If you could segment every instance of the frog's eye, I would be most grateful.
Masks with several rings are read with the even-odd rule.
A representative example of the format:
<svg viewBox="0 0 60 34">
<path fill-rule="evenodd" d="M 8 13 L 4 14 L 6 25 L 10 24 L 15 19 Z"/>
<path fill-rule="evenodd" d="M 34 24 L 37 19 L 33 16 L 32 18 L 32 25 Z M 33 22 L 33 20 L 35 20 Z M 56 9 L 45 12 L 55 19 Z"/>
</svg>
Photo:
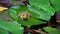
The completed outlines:
<svg viewBox="0 0 60 34">
<path fill-rule="evenodd" d="M 31 18 L 31 15 L 30 16 Z"/>
<path fill-rule="evenodd" d="M 23 16 L 24 16 L 24 15 L 23 14 Z"/>
</svg>

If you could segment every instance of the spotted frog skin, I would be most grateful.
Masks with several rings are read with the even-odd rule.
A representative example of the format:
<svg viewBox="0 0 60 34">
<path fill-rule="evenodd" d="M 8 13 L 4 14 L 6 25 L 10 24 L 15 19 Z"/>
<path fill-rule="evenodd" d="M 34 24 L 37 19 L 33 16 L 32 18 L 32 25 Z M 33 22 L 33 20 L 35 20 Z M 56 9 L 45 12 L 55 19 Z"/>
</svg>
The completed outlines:
<svg viewBox="0 0 60 34">
<path fill-rule="evenodd" d="M 20 17 L 22 18 L 20 19 L 30 19 L 31 15 L 29 12 L 21 12 L 17 15 Z"/>
</svg>

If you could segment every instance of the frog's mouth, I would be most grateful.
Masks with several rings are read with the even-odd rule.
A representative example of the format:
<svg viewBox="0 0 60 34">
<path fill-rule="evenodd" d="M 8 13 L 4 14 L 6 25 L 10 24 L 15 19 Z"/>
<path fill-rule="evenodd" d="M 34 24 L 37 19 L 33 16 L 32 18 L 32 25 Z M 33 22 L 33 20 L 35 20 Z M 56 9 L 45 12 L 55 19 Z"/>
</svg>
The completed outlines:
<svg viewBox="0 0 60 34">
<path fill-rule="evenodd" d="M 25 20 L 29 20 L 26 18 L 22 19 Z"/>
</svg>

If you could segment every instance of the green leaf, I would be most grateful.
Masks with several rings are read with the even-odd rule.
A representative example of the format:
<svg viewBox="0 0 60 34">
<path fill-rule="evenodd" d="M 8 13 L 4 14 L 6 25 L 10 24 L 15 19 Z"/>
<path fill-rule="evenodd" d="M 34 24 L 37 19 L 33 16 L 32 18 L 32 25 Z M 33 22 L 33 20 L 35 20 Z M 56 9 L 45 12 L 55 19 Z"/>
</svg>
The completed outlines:
<svg viewBox="0 0 60 34">
<path fill-rule="evenodd" d="M 54 9 L 50 6 L 50 4 L 48 0 L 30 0 L 30 7 L 28 5 L 29 9 L 31 11 L 33 10 L 33 12 L 35 11 L 35 12 L 37 12 L 40 16 L 39 17 L 40 19 L 47 20 L 48 21 L 52 15 L 54 15 L 55 11 Z M 30 7 L 32 7 L 30 8 Z"/>
<path fill-rule="evenodd" d="M 10 14 L 8 14 L 12 17 L 14 17 L 12 18 L 16 20 L 17 18 L 17 14 L 15 10 L 11 9 L 9 11 Z"/>
<path fill-rule="evenodd" d="M 50 34 L 60 34 L 60 33 L 56 28 L 48 27 L 44 27 L 43 29 Z"/>
<path fill-rule="evenodd" d="M 8 32 L 1 28 L 0 29 L 0 34 L 10 34 Z"/>
<path fill-rule="evenodd" d="M 50 27 L 44 27 L 45 30 L 49 32 L 57 31 L 57 29 Z"/>
<path fill-rule="evenodd" d="M 53 6 L 56 11 L 60 11 L 60 0 L 50 0 Z"/>
<path fill-rule="evenodd" d="M 31 6 L 32 5 L 40 7 L 39 5 L 49 5 L 49 4 L 48 0 L 29 0 Z"/>
<path fill-rule="evenodd" d="M 0 28 L 1 28 L 14 34 L 23 34 L 24 30 L 22 26 L 21 28 L 21 24 L 20 24 L 15 21 L 4 21 L 0 20 Z"/>
<path fill-rule="evenodd" d="M 23 25 L 26 26 L 30 26 L 34 25 L 43 24 L 43 22 L 34 18 L 32 18 L 29 20 L 25 21 L 20 18 L 18 18 L 18 22 Z"/>
<path fill-rule="evenodd" d="M 34 12 L 30 12 L 26 6 L 21 6 L 21 7 L 17 9 L 13 8 L 10 8 L 9 11 L 10 16 L 14 19 L 18 21 L 16 22 L 18 22 L 23 25 L 26 26 L 30 26 L 40 24 L 44 23 L 33 16 L 35 15 L 34 14 L 31 14 Z M 19 16 L 18 18 L 18 14 L 21 12 L 24 12 L 27 11 L 32 15 L 31 19 L 30 19 L 26 21 L 22 20 Z M 36 15 L 37 14 L 36 12 L 35 17 Z"/>
<path fill-rule="evenodd" d="M 32 6 L 28 6 L 30 11 L 33 15 L 35 17 L 39 19 L 47 20 L 47 22 L 50 18 L 51 14 L 50 14 L 46 11 L 39 9 L 36 7 Z M 37 9 L 36 10 L 36 8 L 37 8 Z"/>
<path fill-rule="evenodd" d="M 0 18 L 0 20 L 5 20 L 1 18 Z"/>
</svg>

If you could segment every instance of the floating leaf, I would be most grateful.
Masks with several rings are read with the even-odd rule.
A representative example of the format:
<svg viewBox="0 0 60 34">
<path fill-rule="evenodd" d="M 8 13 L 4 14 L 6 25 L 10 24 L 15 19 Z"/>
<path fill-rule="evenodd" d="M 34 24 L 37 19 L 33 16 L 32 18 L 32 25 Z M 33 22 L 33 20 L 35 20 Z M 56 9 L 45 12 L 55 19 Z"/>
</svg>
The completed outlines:
<svg viewBox="0 0 60 34">
<path fill-rule="evenodd" d="M 55 11 L 50 5 L 49 1 L 47 0 L 30 0 L 29 4 L 30 2 L 30 7 L 32 7 L 28 9 L 31 11 L 33 10 L 33 12 L 38 12 L 39 16 L 40 14 L 39 18 L 45 20 L 47 20 L 48 21 L 53 14 L 54 16 Z M 28 5 L 28 7 L 29 7 L 29 6 Z"/>
<path fill-rule="evenodd" d="M 8 32 L 1 28 L 0 29 L 0 34 L 10 34 Z"/>
<path fill-rule="evenodd" d="M 16 22 L 18 22 L 23 25 L 26 26 L 30 26 L 34 25 L 41 24 L 44 22 L 42 21 L 41 21 L 34 17 L 32 13 L 30 12 L 26 6 L 21 6 L 21 7 L 17 9 L 13 8 L 10 8 L 9 11 L 10 16 L 14 19 L 18 21 Z M 25 12 L 25 11 L 29 12 L 32 16 L 31 19 L 24 21 L 26 20 L 22 20 L 19 16 L 18 18 L 18 15 L 20 12 Z"/>
<path fill-rule="evenodd" d="M 50 0 L 53 6 L 53 7 L 56 11 L 60 11 L 60 0 Z"/>
<path fill-rule="evenodd" d="M 0 28 L 1 28 L 5 30 L 14 34 L 23 34 L 24 30 L 24 28 L 20 26 L 22 25 L 20 24 L 15 21 L 8 21 L 0 20 Z"/>
<path fill-rule="evenodd" d="M 44 27 L 43 29 L 50 34 L 60 34 L 60 33 L 56 28 L 48 27 Z"/>
</svg>

